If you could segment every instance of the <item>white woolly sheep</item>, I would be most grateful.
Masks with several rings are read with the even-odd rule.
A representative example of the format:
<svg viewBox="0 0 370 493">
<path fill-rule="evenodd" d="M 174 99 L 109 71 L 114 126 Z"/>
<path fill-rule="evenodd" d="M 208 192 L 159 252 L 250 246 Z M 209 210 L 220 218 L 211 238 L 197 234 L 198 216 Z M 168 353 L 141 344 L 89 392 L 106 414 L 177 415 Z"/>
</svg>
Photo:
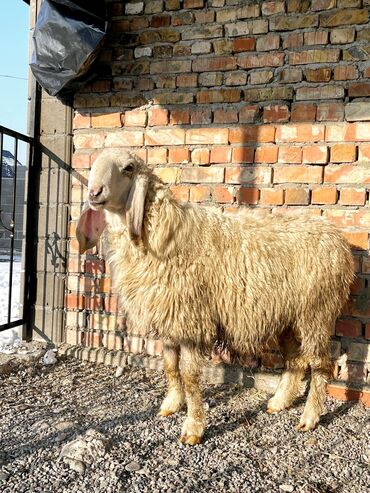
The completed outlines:
<svg viewBox="0 0 370 493">
<path fill-rule="evenodd" d="M 202 362 L 220 336 L 233 353 L 243 355 L 259 355 L 271 341 L 279 343 L 287 364 L 275 395 L 269 400 L 267 412 L 276 413 L 290 406 L 296 397 L 306 370 L 310 368 L 311 380 L 307 401 L 297 428 L 305 431 L 314 428 L 318 422 L 324 405 L 326 383 L 332 368 L 329 346 L 333 326 L 347 298 L 354 276 L 353 261 L 349 245 L 335 227 L 320 218 L 267 214 L 262 217 L 251 212 L 229 215 L 206 207 L 179 203 L 164 184 L 139 158 L 123 150 L 106 150 L 96 159 L 90 174 L 88 186 L 88 201 L 78 223 L 77 234 L 81 254 L 96 244 L 105 227 L 107 231 L 108 256 L 113 276 L 113 284 L 123 307 L 141 334 L 159 336 L 164 342 L 164 362 L 169 388 L 159 413 L 163 417 L 179 411 L 186 399 L 188 413 L 182 429 L 181 441 L 188 444 L 199 444 L 205 428 L 205 417 L 199 385 Z"/>
</svg>

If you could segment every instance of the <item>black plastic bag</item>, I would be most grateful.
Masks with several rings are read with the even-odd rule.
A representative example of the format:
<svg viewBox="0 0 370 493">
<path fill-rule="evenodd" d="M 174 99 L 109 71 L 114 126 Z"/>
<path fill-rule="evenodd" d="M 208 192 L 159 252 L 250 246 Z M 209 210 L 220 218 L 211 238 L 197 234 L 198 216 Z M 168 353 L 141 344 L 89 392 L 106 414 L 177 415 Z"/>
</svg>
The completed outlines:
<svg viewBox="0 0 370 493">
<path fill-rule="evenodd" d="M 105 15 L 105 0 L 43 0 L 39 10 L 33 36 L 33 44 L 34 48 L 30 65 L 33 74 L 39 83 L 50 95 L 64 98 L 69 96 L 82 85 L 81 79 L 86 73 L 95 59 L 102 41 L 107 31 L 108 25 Z"/>
</svg>

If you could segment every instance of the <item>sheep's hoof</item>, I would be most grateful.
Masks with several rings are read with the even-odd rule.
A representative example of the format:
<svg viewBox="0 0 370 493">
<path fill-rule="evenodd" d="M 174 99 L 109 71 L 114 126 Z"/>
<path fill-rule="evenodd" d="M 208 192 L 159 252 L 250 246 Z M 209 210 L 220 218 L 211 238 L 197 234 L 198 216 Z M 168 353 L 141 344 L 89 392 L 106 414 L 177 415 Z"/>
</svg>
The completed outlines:
<svg viewBox="0 0 370 493">
<path fill-rule="evenodd" d="M 168 410 L 162 409 L 164 410 L 160 410 L 157 414 L 159 416 L 163 417 L 167 417 L 175 413 L 173 412 L 175 411 Z"/>
<path fill-rule="evenodd" d="M 267 413 L 272 414 L 276 414 L 280 412 L 281 410 L 282 409 L 271 408 L 273 407 L 268 407 L 266 411 Z"/>
<path fill-rule="evenodd" d="M 296 427 L 297 430 L 300 431 L 306 432 L 314 429 L 317 425 L 319 421 L 319 418 L 315 416 L 307 417 L 306 418 L 303 414 L 302 416 L 299 423 Z"/>
<path fill-rule="evenodd" d="M 189 436 L 185 435 L 181 435 L 180 440 L 181 443 L 189 445 L 196 445 L 200 443 L 201 443 L 201 438 L 200 436 L 192 435 Z"/>
</svg>

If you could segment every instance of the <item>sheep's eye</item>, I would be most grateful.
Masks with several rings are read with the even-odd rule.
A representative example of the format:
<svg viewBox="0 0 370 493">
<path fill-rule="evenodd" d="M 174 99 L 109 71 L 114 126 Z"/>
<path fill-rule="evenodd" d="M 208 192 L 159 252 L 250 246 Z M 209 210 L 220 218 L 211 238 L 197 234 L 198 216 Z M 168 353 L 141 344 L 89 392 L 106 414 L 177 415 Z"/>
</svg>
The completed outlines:
<svg viewBox="0 0 370 493">
<path fill-rule="evenodd" d="M 120 170 L 122 174 L 131 173 L 135 170 L 134 169 L 133 165 L 130 165 L 130 164 L 125 167 L 121 168 L 121 170 Z"/>
<path fill-rule="evenodd" d="M 134 171 L 134 169 L 133 165 L 129 165 L 125 167 L 124 170 L 126 172 L 130 173 Z"/>
</svg>

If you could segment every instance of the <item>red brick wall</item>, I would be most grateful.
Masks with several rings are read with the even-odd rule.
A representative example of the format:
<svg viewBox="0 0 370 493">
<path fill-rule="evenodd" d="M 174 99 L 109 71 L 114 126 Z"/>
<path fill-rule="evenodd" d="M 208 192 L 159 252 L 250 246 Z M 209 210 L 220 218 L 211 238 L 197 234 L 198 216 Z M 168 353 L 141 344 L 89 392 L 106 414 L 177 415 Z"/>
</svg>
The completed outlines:
<svg viewBox="0 0 370 493">
<path fill-rule="evenodd" d="M 116 330 L 119 320 L 117 300 L 110 290 L 109 274 L 103 258 L 93 252 L 81 257 L 76 253 L 75 224 L 86 189 L 84 185 L 91 163 L 103 147 L 128 147 L 156 168 L 161 178 L 168 183 L 179 200 L 205 203 L 232 211 L 243 205 L 299 214 L 306 212 L 328 218 L 341 228 L 353 246 L 358 276 L 352 291 L 351 300 L 337 324 L 333 340 L 333 356 L 338 359 L 337 378 L 356 384 L 369 383 L 370 300 L 369 291 L 370 260 L 368 255 L 370 223 L 369 197 L 370 177 L 370 0 L 283 0 L 271 1 L 203 0 L 149 0 L 145 2 L 106 2 L 112 20 L 111 33 L 98 63 L 101 76 L 75 96 L 74 142 L 75 150 L 73 164 L 75 171 L 71 193 L 72 211 L 67 306 L 67 342 L 118 349 L 124 344 L 126 349 L 157 354 L 161 347 L 136 338 L 123 340 Z M 265 366 L 280 367 L 279 354 L 270 353 L 262 362 Z"/>
</svg>

